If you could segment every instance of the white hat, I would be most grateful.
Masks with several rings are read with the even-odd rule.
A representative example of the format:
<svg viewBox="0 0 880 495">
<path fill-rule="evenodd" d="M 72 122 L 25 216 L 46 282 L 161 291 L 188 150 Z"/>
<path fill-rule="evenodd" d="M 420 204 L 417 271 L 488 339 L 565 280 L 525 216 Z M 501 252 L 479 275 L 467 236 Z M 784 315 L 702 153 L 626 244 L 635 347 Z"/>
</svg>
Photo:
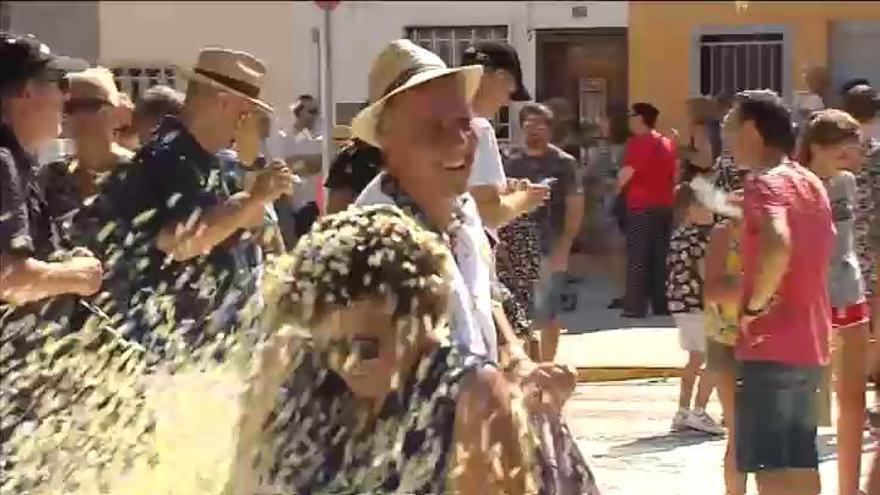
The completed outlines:
<svg viewBox="0 0 880 495">
<path fill-rule="evenodd" d="M 71 98 L 95 98 L 103 100 L 111 105 L 115 107 L 119 106 L 121 101 L 121 95 L 114 81 L 114 76 L 107 68 L 99 66 L 87 69 L 81 72 L 69 73 L 67 77 L 70 86 L 69 93 Z"/>
<path fill-rule="evenodd" d="M 417 45 L 406 39 L 400 39 L 391 42 L 373 62 L 369 77 L 369 96 L 371 104 L 359 112 L 353 120 L 351 125 L 354 136 L 376 147 L 380 147 L 376 131 L 379 116 L 387 100 L 397 94 L 434 79 L 451 74 L 460 74 L 465 83 L 466 97 L 470 102 L 479 87 L 483 69 L 481 65 L 474 65 L 455 68 L 449 68 L 438 55 Z"/>
<path fill-rule="evenodd" d="M 240 96 L 252 102 L 266 111 L 273 111 L 272 106 L 259 98 L 266 72 L 265 64 L 254 56 L 246 52 L 211 47 L 203 49 L 199 54 L 195 67 L 191 69 L 178 67 L 185 77 Z"/>
</svg>

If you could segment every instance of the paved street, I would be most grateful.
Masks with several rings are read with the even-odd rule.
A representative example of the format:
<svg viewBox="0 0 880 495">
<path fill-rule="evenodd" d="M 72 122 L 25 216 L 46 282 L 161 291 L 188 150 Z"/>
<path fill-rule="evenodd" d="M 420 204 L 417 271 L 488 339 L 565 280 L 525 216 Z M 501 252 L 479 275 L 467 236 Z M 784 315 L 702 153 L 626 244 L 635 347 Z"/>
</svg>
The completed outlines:
<svg viewBox="0 0 880 495">
<path fill-rule="evenodd" d="M 606 383 L 583 384 L 579 386 L 566 411 L 570 426 L 583 452 L 587 455 L 604 495 L 720 495 L 724 494 L 721 463 L 725 441 L 695 433 L 670 434 L 668 430 L 676 405 L 679 384 L 676 379 L 662 379 Z M 826 495 L 836 493 L 836 468 L 833 430 L 820 429 L 821 472 Z M 720 420 L 720 408 L 716 402 L 710 406 L 710 413 Z M 870 448 L 867 441 L 862 465 L 868 462 Z"/>
</svg>

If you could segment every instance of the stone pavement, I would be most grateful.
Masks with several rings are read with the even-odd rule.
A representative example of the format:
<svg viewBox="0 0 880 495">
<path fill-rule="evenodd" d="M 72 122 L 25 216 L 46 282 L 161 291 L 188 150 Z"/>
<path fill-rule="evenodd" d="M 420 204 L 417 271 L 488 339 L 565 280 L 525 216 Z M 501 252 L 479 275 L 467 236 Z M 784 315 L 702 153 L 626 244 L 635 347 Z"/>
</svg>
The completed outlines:
<svg viewBox="0 0 880 495">
<path fill-rule="evenodd" d="M 571 430 L 594 471 L 604 495 L 724 495 L 721 461 L 725 443 L 723 439 L 710 437 L 695 432 L 669 434 L 669 425 L 677 406 L 678 382 L 675 378 L 607 383 L 580 384 L 565 409 Z M 833 429 L 823 428 L 820 432 L 821 475 L 825 489 L 822 494 L 832 495 L 836 493 L 836 467 Z M 870 454 L 874 447 L 866 440 L 863 461 L 863 472 L 867 471 Z M 708 411 L 720 421 L 720 407 L 714 399 Z M 757 491 L 751 486 L 749 493 L 753 495 Z"/>
</svg>

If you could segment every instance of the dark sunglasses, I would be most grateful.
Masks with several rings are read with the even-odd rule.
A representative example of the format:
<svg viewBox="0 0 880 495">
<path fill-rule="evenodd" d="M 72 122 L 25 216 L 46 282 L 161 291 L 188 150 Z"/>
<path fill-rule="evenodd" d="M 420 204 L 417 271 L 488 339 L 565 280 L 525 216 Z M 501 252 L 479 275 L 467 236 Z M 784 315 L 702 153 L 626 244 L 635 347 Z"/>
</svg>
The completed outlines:
<svg viewBox="0 0 880 495">
<path fill-rule="evenodd" d="M 99 98 L 78 98 L 74 99 L 71 99 L 65 102 L 64 109 L 65 114 L 70 115 L 77 113 L 96 113 L 106 106 L 111 106 L 110 102 Z"/>
<path fill-rule="evenodd" d="M 319 110 L 317 109 L 310 109 L 306 110 L 307 113 L 313 115 L 317 115 L 319 112 Z"/>
<path fill-rule="evenodd" d="M 378 339 L 374 338 L 355 338 L 351 339 L 334 339 L 321 345 L 319 353 L 327 358 L 327 364 L 333 367 L 339 367 L 346 368 L 360 362 L 366 361 L 378 358 L 380 353 L 380 343 Z"/>
</svg>

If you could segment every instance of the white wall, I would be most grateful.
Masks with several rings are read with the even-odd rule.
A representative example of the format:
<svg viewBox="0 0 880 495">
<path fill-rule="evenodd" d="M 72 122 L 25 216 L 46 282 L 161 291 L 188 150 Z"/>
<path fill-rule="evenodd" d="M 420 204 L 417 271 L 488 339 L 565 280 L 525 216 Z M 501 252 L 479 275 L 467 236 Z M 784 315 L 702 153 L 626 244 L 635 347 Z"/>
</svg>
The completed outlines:
<svg viewBox="0 0 880 495">
<path fill-rule="evenodd" d="M 333 13 L 333 41 L 334 100 L 339 101 L 364 101 L 367 94 L 367 78 L 372 60 L 389 41 L 404 36 L 406 27 L 420 26 L 507 25 L 511 42 L 519 52 L 527 85 L 533 93 L 535 86 L 535 43 L 531 31 L 535 29 L 548 29 L 606 27 L 626 27 L 628 22 L 628 2 L 583 2 L 561 1 L 550 2 L 422 1 L 367 1 L 343 1 Z M 294 92 L 318 94 L 318 79 L 315 72 L 318 66 L 317 47 L 312 41 L 311 29 L 322 26 L 322 12 L 311 2 L 298 2 L 294 6 L 295 11 L 293 32 L 295 55 Z M 573 5 L 587 5 L 589 17 L 576 19 L 572 18 L 571 11 Z"/>
<path fill-rule="evenodd" d="M 206 46 L 217 45 L 250 52 L 268 65 L 268 77 L 262 96 L 281 110 L 294 98 L 294 69 L 302 64 L 293 58 L 304 50 L 295 51 L 295 44 L 300 42 L 294 35 L 294 4 L 290 2 L 258 2 L 128 1 L 100 2 L 100 61 L 106 65 L 137 63 L 175 64 L 190 67 L 194 64 L 200 49 Z"/>
</svg>

